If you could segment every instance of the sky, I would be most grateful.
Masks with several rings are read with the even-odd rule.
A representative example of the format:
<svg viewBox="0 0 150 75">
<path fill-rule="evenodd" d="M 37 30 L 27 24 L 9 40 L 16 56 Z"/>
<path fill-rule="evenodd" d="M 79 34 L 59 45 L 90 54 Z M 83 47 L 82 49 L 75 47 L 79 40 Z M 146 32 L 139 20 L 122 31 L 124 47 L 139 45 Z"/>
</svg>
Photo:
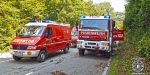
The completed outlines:
<svg viewBox="0 0 150 75">
<path fill-rule="evenodd" d="M 109 2 L 114 9 L 115 12 L 124 12 L 125 10 L 124 4 L 126 4 L 125 0 L 93 0 L 93 3 L 97 3 L 104 2 L 104 1 Z"/>
</svg>

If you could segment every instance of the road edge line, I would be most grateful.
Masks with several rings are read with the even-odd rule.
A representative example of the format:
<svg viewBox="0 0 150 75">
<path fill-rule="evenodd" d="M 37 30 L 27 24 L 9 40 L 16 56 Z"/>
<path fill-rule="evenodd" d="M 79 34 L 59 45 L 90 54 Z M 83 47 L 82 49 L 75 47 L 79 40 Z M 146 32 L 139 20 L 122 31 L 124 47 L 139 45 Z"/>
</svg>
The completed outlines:
<svg viewBox="0 0 150 75">
<path fill-rule="evenodd" d="M 30 75 L 34 72 L 30 72 L 26 74 L 24 75 Z"/>
<path fill-rule="evenodd" d="M 108 72 L 110 68 L 110 63 L 112 59 L 112 57 L 108 60 L 107 67 L 105 67 L 103 72 L 102 75 L 108 75 Z"/>
</svg>

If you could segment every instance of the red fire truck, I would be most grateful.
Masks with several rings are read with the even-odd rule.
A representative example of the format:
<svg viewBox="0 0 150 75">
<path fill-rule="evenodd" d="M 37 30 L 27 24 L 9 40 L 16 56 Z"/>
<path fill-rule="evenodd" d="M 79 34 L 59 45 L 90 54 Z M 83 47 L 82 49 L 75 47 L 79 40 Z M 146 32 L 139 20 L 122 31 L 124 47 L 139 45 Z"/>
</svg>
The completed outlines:
<svg viewBox="0 0 150 75">
<path fill-rule="evenodd" d="M 17 34 L 15 39 L 10 43 L 10 52 L 13 56 L 14 60 L 21 60 L 21 59 L 26 57 L 33 58 L 37 58 L 35 59 L 39 62 L 41 62 L 45 61 L 46 57 L 49 53 L 55 52 L 59 50 L 63 50 L 64 53 L 68 53 L 69 48 L 71 45 L 71 29 L 69 24 L 58 23 L 50 20 L 43 20 L 40 22 L 35 21 L 37 20 L 32 20 L 23 27 L 21 31 Z"/>
<path fill-rule="evenodd" d="M 72 35 L 71 44 L 72 46 L 76 46 L 78 37 L 78 32 L 76 28 L 76 27 L 75 25 L 72 29 L 72 33 L 71 31 Z"/>
<path fill-rule="evenodd" d="M 123 41 L 124 39 L 124 30 L 119 30 L 115 29 L 115 21 L 109 17 L 111 16 L 109 15 L 105 15 L 103 16 L 81 16 L 80 21 L 76 26 L 78 26 L 79 24 L 80 28 L 78 30 L 78 34 L 77 47 L 79 51 L 79 55 L 84 55 L 85 51 L 85 50 L 94 52 L 99 51 L 99 53 L 103 53 L 105 56 L 109 58 L 111 55 L 116 46 L 116 41 Z"/>
</svg>

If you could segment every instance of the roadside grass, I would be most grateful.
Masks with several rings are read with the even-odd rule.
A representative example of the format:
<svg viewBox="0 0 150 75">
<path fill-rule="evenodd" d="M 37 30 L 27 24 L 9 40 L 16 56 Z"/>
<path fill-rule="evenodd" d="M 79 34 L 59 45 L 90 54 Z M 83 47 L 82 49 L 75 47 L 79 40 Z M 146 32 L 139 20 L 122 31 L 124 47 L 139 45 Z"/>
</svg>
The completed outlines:
<svg viewBox="0 0 150 75">
<path fill-rule="evenodd" d="M 134 58 L 145 58 L 146 60 L 143 61 L 144 65 L 144 68 L 143 73 L 147 74 L 145 75 L 150 75 L 150 60 L 147 59 L 143 56 L 141 55 L 136 51 L 134 46 L 132 45 L 134 44 L 130 44 L 125 42 L 121 42 L 121 44 L 120 42 L 117 50 L 114 54 L 111 62 L 111 66 L 110 68 L 109 75 L 132 75 L 130 74 L 135 73 L 132 68 L 132 63 L 133 65 L 134 60 L 131 59 Z"/>
</svg>

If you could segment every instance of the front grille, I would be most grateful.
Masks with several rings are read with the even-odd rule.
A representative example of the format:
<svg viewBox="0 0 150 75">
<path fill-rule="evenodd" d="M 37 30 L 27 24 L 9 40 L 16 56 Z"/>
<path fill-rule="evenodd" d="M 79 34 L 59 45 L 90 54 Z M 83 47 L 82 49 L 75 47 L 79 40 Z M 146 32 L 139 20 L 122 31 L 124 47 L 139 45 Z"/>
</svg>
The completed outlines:
<svg viewBox="0 0 150 75">
<path fill-rule="evenodd" d="M 88 45 L 96 45 L 96 43 L 88 43 Z"/>
<path fill-rule="evenodd" d="M 91 48 L 96 48 L 94 46 Z"/>
<path fill-rule="evenodd" d="M 91 48 L 91 46 L 85 46 L 85 48 Z"/>
<path fill-rule="evenodd" d="M 22 50 L 26 50 L 27 48 L 27 46 L 19 46 L 13 45 L 13 49 Z"/>
</svg>

